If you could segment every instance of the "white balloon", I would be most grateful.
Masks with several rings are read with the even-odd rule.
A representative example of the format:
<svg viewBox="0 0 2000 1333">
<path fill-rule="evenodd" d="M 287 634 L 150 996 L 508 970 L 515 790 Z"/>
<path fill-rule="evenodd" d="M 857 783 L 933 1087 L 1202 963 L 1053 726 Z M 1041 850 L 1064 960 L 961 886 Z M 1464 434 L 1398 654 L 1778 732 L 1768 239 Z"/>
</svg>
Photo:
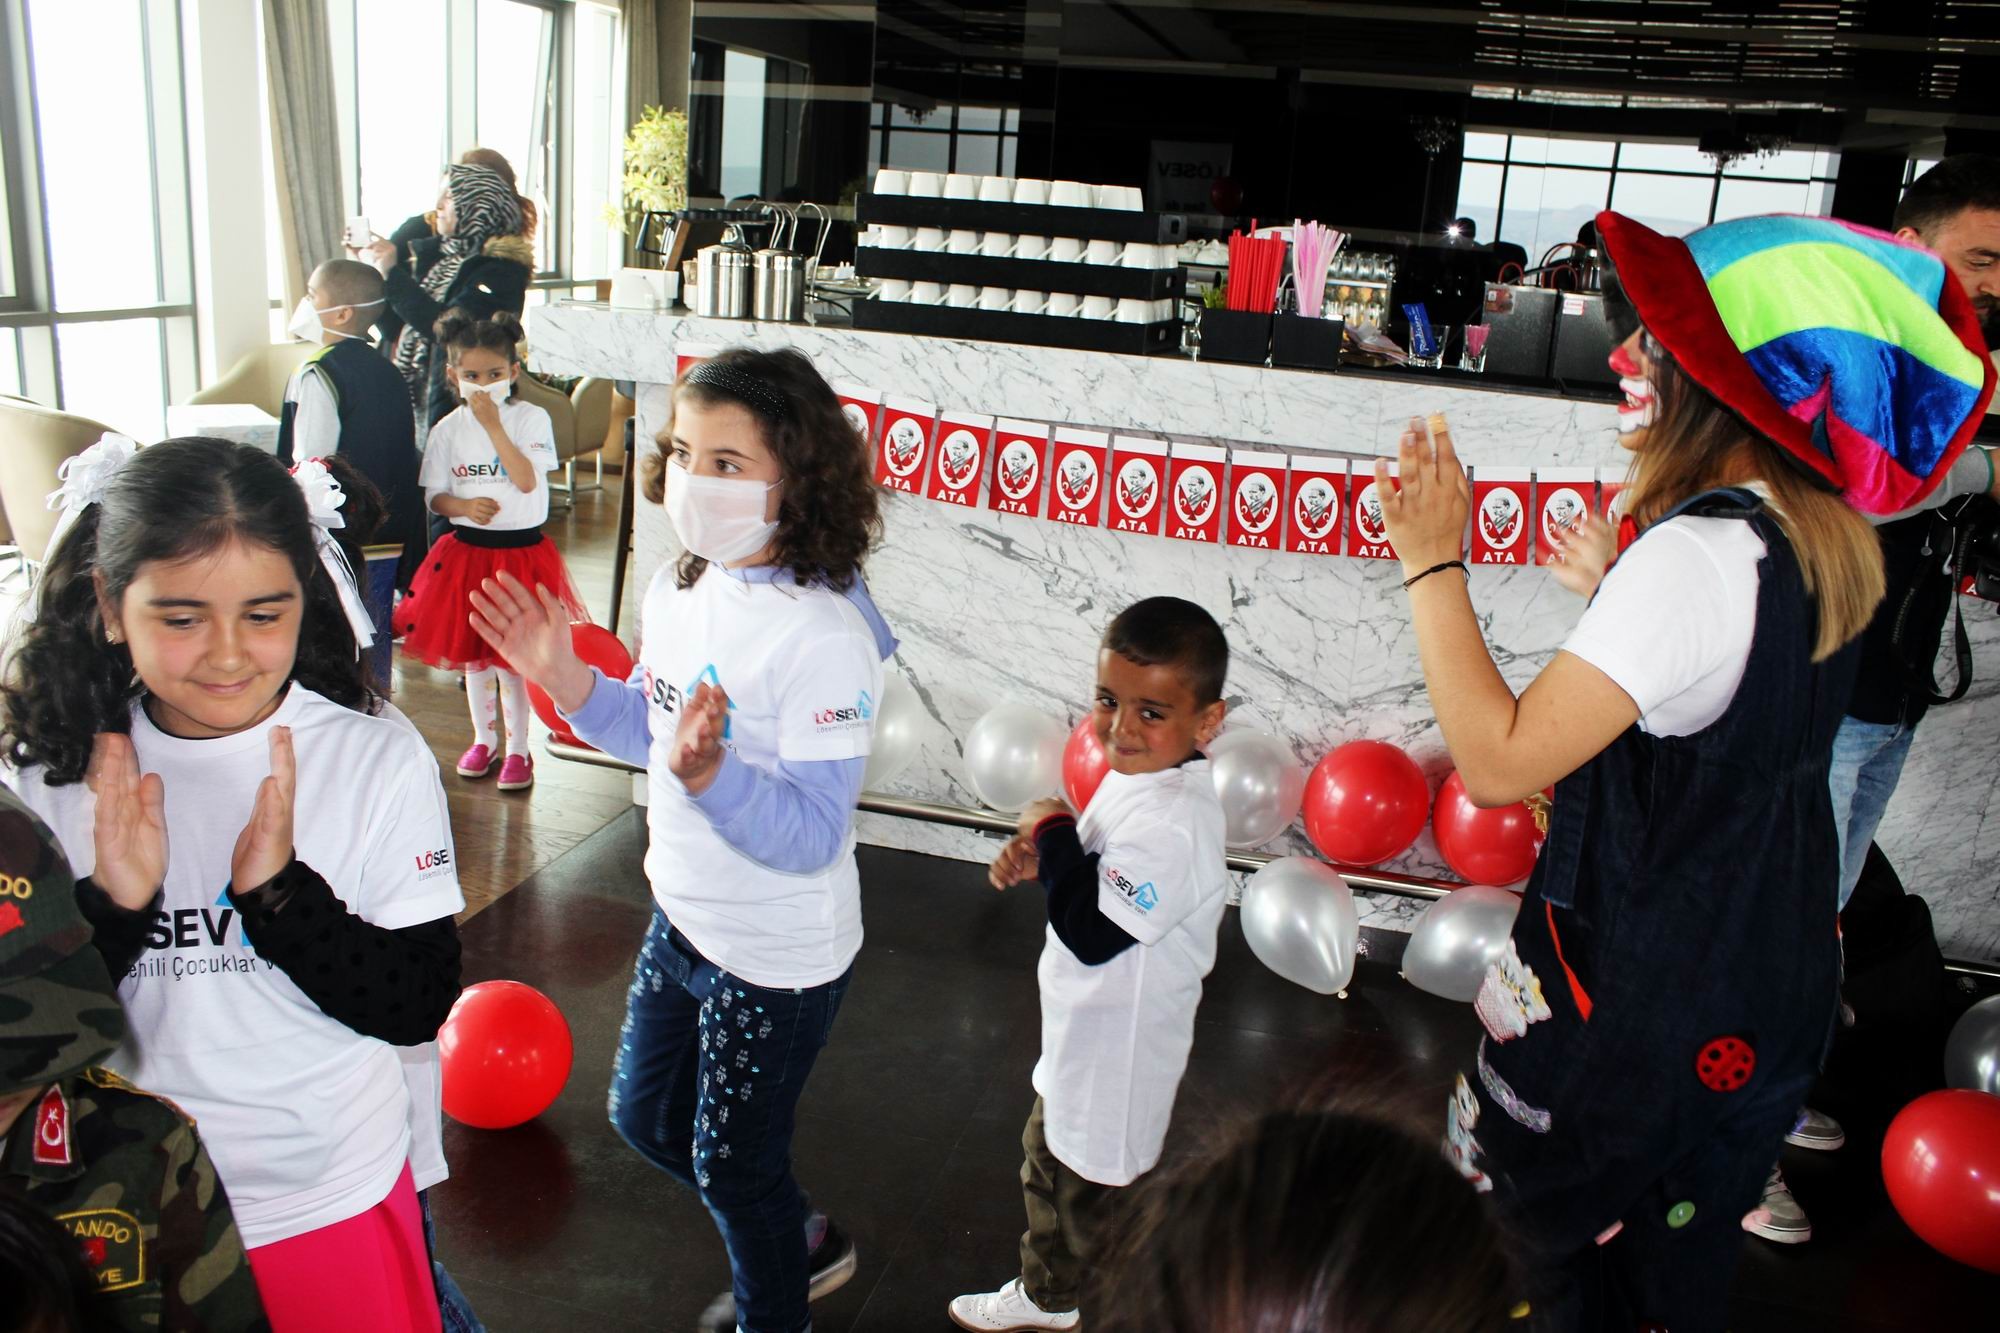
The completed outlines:
<svg viewBox="0 0 2000 1333">
<path fill-rule="evenodd" d="M 1359 929 L 1357 912 L 1349 885 L 1329 866 L 1311 857 L 1291 856 L 1273 860 L 1255 873 L 1246 884 L 1240 906 L 1240 922 L 1246 939 L 1261 962 L 1282 977 L 1321 994 L 1334 994 L 1348 986 L 1354 972 Z"/>
<path fill-rule="evenodd" d="M 1007 813 L 1017 812 L 1039 798 L 1055 795 L 1060 791 L 1062 756 L 1069 729 L 1056 719 L 1023 703 L 1002 703 L 979 718 L 966 736 L 963 754 L 968 777 L 975 793 L 986 806 Z"/>
<path fill-rule="evenodd" d="M 1455 1001 L 1468 1002 L 1475 1000 L 1488 967 L 1499 959 L 1509 938 L 1521 903 L 1520 896 L 1506 889 L 1487 886 L 1469 886 L 1455 890 L 1430 905 L 1413 930 L 1404 954 L 1403 975 L 1413 984 L 1426 991 Z"/>
<path fill-rule="evenodd" d="M 876 708 L 870 752 L 864 774 L 864 789 L 875 790 L 899 777 L 915 759 L 921 746 L 926 716 L 920 699 L 899 673 L 888 671 L 885 675 L 882 694 Z"/>
<path fill-rule="evenodd" d="M 1226 818 L 1228 846 L 1235 849 L 1253 848 L 1271 840 L 1292 824 L 1300 810 L 1307 775 L 1283 740 L 1269 734 L 1244 728 L 1222 732 L 1207 749 L 1215 788 Z"/>
</svg>

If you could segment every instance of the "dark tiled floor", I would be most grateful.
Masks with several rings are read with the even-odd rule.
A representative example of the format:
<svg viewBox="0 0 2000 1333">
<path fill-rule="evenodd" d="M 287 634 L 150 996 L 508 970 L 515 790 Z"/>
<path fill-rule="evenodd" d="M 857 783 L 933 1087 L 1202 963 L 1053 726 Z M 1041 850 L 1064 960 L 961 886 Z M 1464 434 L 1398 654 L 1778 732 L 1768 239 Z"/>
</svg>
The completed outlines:
<svg viewBox="0 0 2000 1333">
<path fill-rule="evenodd" d="M 1018 1181 L 1020 1128 L 1033 1097 L 1028 1078 L 1039 1044 L 1034 966 L 1042 930 L 1039 893 L 993 894 L 975 866 L 865 848 L 861 857 L 868 936 L 838 1027 L 800 1109 L 799 1176 L 856 1236 L 862 1256 L 858 1278 L 814 1309 L 820 1333 L 949 1330 L 943 1306 L 957 1292 L 994 1287 L 1015 1273 L 1022 1218 Z M 641 1163 L 607 1126 L 602 1107 L 628 973 L 650 906 L 640 871 L 643 817 L 631 811 L 473 919 L 465 929 L 467 981 L 509 977 L 543 988 L 565 1011 L 576 1037 L 577 1065 L 563 1097 L 536 1123 L 505 1133 L 446 1127 L 454 1177 L 435 1192 L 442 1255 L 493 1333 L 653 1329 L 684 1333 L 729 1277 L 711 1221 L 692 1197 Z M 1383 965 L 1364 962 L 1347 1001 L 1317 997 L 1278 980 L 1250 956 L 1231 914 L 1205 995 L 1193 1056 L 1176 1111 L 1170 1153 L 1207 1140 L 1223 1120 L 1312 1085 L 1377 1099 L 1429 1125 L 1477 1029 L 1469 1009 L 1419 993 Z M 1895 1219 L 1875 1177 L 1881 1125 L 1862 1115 L 1849 1148 L 1835 1155 L 1788 1154 L 1787 1167 L 1821 1234 L 1812 1245 L 1786 1249 L 1749 1241 L 1736 1304 L 1741 1331 L 1993 1328 L 2000 1283 L 1934 1256 Z"/>
</svg>

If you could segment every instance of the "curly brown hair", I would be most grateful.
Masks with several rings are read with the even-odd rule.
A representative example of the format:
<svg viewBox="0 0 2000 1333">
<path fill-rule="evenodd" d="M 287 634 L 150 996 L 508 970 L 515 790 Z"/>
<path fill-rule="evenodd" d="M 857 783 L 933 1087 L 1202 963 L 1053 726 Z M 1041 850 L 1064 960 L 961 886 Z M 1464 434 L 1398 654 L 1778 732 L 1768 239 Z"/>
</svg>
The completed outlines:
<svg viewBox="0 0 2000 1333">
<path fill-rule="evenodd" d="M 843 414 L 837 395 L 805 355 L 791 349 L 764 351 L 738 347 L 722 351 L 712 360 L 756 379 L 784 397 L 787 411 L 779 421 L 709 384 L 677 385 L 673 402 L 692 401 L 707 407 L 726 402 L 745 407 L 761 426 L 765 443 L 777 460 L 783 482 L 771 564 L 790 570 L 800 585 L 816 584 L 844 592 L 860 574 L 865 557 L 882 533 L 879 499 L 872 477 L 866 444 Z M 657 450 L 646 458 L 642 471 L 642 493 L 653 503 L 663 503 L 672 428 L 671 418 Z M 688 589 L 700 576 L 708 562 L 688 552 L 676 566 L 677 586 Z"/>
</svg>

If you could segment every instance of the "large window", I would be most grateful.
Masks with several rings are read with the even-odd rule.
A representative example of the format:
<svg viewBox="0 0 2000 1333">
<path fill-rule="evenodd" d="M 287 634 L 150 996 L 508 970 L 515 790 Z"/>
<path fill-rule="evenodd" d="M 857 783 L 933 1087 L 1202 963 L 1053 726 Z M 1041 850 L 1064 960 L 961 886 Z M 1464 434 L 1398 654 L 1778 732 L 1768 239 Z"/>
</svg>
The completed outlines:
<svg viewBox="0 0 2000 1333">
<path fill-rule="evenodd" d="M 0 78 L 7 124 L 0 194 L 0 391 L 29 396 L 146 439 L 163 434 L 165 403 L 194 390 L 192 267 L 177 6 L 173 0 L 107 0 L 83 6 L 62 0 L 0 0 Z"/>
<path fill-rule="evenodd" d="M 1581 227 L 1608 205 L 1668 234 L 1678 235 L 1715 221 L 1772 212 L 1825 214 L 1832 196 L 1838 154 L 1822 149 L 1788 149 L 1765 155 L 1740 157 L 1722 165 L 1690 144 L 1636 143 L 1470 132 L 1466 136 L 1457 212 L 1476 221 L 1482 241 L 1503 240 L 1523 246 L 1533 262 L 1557 245 L 1574 240 Z"/>
<path fill-rule="evenodd" d="M 1020 109 L 972 106 L 938 106 L 927 111 L 889 103 L 875 103 L 871 113 L 869 172 L 883 166 L 926 171 L 1008 176 L 1015 175 L 1020 125 Z"/>
</svg>

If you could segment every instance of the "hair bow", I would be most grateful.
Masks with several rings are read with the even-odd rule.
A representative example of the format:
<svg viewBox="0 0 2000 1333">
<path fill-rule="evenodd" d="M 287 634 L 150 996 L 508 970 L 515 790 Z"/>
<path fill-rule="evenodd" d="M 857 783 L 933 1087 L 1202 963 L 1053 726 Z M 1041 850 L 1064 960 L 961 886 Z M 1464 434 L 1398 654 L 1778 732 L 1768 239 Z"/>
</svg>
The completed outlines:
<svg viewBox="0 0 2000 1333">
<path fill-rule="evenodd" d="M 139 446 L 130 438 L 108 431 L 98 441 L 79 453 L 64 460 L 56 470 L 60 485 L 47 498 L 47 508 L 62 510 L 46 550 L 49 556 L 53 555 L 62 539 L 87 507 L 102 502 L 114 477 L 136 453 Z"/>
<path fill-rule="evenodd" d="M 374 642 L 374 622 L 361 595 L 353 569 L 332 531 L 346 526 L 340 509 L 345 497 L 343 488 L 319 458 L 305 459 L 293 467 L 292 474 L 305 498 L 313 526 L 315 543 L 322 563 L 331 577 L 357 644 L 357 651 L 371 647 Z"/>
</svg>

